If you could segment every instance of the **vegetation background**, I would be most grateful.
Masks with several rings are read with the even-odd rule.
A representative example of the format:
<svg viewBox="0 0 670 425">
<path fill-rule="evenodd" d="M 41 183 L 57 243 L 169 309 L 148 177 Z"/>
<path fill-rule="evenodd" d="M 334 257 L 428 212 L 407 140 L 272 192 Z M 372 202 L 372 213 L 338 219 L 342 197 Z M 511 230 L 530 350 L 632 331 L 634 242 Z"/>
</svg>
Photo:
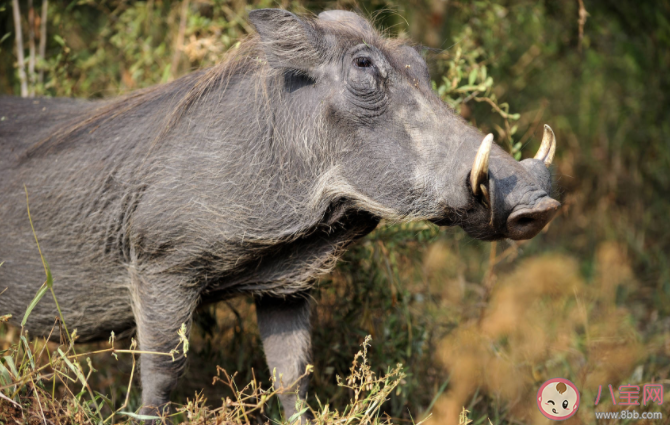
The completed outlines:
<svg viewBox="0 0 670 425">
<path fill-rule="evenodd" d="M 316 406 L 316 398 L 340 410 L 350 402 L 351 391 L 337 385 L 336 375 L 347 376 L 352 358 L 366 335 L 373 337 L 367 357 L 378 374 L 402 362 L 406 375 L 382 409 L 398 423 L 417 421 L 432 413 L 429 424 L 456 423 L 463 406 L 475 423 L 546 423 L 535 405 L 535 393 L 545 379 L 567 377 L 580 388 L 582 401 L 578 414 L 565 423 L 594 423 L 594 411 L 620 410 L 609 399 L 608 385 L 664 383 L 666 390 L 664 405 L 635 406 L 636 410 L 670 411 L 670 162 L 670 1 L 526 0 L 343 0 L 339 1 L 237 0 L 15 0 L 0 2 L 0 94 L 105 98 L 174 79 L 194 69 L 210 66 L 252 29 L 244 19 L 252 8 L 281 7 L 304 14 L 336 8 L 357 10 L 392 35 L 423 44 L 437 92 L 467 119 L 489 133 L 518 158 L 535 155 L 544 122 L 554 127 L 559 143 L 555 163 L 556 195 L 564 205 L 557 217 L 540 235 L 528 242 L 483 243 L 469 238 L 459 229 L 441 229 L 426 223 L 381 227 L 350 250 L 333 273 L 323 278 L 314 292 L 313 376 L 309 402 Z M 215 407 L 230 394 L 221 384 L 212 385 L 217 365 L 237 374 L 238 383 L 269 380 L 250 299 L 240 299 L 200 310 L 191 343 L 191 367 L 173 399 L 181 404 L 203 390 L 197 399 Z M 118 361 L 108 355 L 92 356 L 90 386 L 119 406 L 127 394 L 131 361 L 120 356 Z M 2 327 L 0 343 L 6 350 L 18 343 L 18 330 Z M 19 5 L 22 45 L 17 51 L 13 3 Z M 253 421 L 279 418 L 279 409 L 274 403 Z M 138 389 L 132 386 L 128 412 L 139 407 Z M 600 385 L 604 391 L 600 402 L 593 405 Z M 41 282 L 25 282 L 37 290 Z"/>
</svg>

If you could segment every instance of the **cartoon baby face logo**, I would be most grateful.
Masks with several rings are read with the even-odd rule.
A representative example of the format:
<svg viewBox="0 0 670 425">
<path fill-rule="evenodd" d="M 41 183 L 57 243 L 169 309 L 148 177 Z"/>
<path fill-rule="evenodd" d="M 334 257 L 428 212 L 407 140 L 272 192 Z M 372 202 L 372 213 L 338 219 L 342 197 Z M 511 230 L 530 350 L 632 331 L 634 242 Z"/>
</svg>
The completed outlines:
<svg viewBox="0 0 670 425">
<path fill-rule="evenodd" d="M 572 416 L 576 413 L 579 406 L 580 398 L 579 392 L 574 384 L 570 380 L 559 378 L 547 380 L 540 388 L 537 395 L 537 400 L 538 406 L 543 415 L 552 420 L 560 421 L 568 418 Z"/>
</svg>

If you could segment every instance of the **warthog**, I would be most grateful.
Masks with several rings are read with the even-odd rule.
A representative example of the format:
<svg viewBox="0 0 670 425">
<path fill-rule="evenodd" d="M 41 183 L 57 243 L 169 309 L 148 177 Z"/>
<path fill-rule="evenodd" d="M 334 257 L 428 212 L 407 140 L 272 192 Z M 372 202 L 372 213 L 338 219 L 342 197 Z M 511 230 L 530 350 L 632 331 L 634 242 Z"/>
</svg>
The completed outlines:
<svg viewBox="0 0 670 425">
<path fill-rule="evenodd" d="M 315 18 L 302 18 L 283 10 L 269 9 L 252 11 L 248 17 L 259 33 L 242 42 L 221 64 L 171 82 L 108 101 L 4 98 L 0 100 L 0 249 L 0 289 L 9 288 L 0 298 L 0 311 L 21 318 L 44 275 L 26 211 L 25 184 L 31 197 L 31 212 L 41 247 L 51 266 L 60 307 L 70 328 L 76 328 L 81 342 L 136 332 L 141 350 L 168 352 L 179 343 L 177 332 L 184 322 L 189 329 L 195 307 L 241 294 L 253 294 L 268 365 L 291 383 L 305 371 L 310 349 L 309 291 L 318 276 L 329 271 L 349 244 L 373 230 L 382 218 L 392 222 L 428 220 L 439 225 L 459 226 L 474 237 L 487 240 L 532 238 L 547 224 L 561 204 L 549 197 L 551 178 L 547 168 L 555 153 L 554 133 L 547 127 L 537 157 L 518 162 L 468 124 L 433 93 L 426 64 L 415 48 L 380 35 L 365 19 L 351 12 L 328 11 Z M 142 354 L 140 371 L 144 413 L 165 406 L 186 359 Z M 45 299 L 33 311 L 26 326 L 33 335 L 46 335 L 54 323 L 55 305 Z M 298 394 L 280 396 L 287 416 L 294 413 L 296 397 L 304 397 L 308 382 L 301 381 Z"/>
</svg>

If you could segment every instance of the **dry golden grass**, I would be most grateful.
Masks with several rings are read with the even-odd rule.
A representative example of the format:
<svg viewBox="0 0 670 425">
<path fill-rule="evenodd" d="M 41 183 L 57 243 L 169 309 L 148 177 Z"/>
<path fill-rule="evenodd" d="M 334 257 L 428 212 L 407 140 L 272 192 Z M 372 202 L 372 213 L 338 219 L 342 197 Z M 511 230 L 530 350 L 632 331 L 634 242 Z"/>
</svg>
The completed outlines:
<svg viewBox="0 0 670 425">
<path fill-rule="evenodd" d="M 66 344 L 45 343 L 39 339 L 29 344 L 24 331 L 15 345 L 10 343 L 0 367 L 0 424 L 85 424 L 128 423 L 152 419 L 162 423 L 171 423 L 176 416 L 180 423 L 246 425 L 257 422 L 267 405 L 276 401 L 277 394 L 295 390 L 295 383 L 285 383 L 274 372 L 270 382 L 264 384 L 255 379 L 241 387 L 236 383 L 235 376 L 219 367 L 214 382 L 220 382 L 229 387 L 234 396 L 223 399 L 220 406 L 213 407 L 201 393 L 181 405 L 173 405 L 174 414 L 163 417 L 149 417 L 127 410 L 128 396 L 121 406 L 115 406 L 112 401 L 89 385 L 90 377 L 96 372 L 89 357 L 104 355 L 133 355 L 133 372 L 135 368 L 135 356 L 142 352 L 135 350 L 134 341 L 129 350 L 118 349 L 110 348 L 96 352 L 76 353 L 71 342 Z M 392 425 L 392 418 L 383 415 L 382 406 L 389 396 L 405 377 L 401 364 L 381 376 L 375 374 L 368 362 L 367 351 L 370 341 L 368 336 L 353 360 L 349 376 L 343 379 L 338 378 L 338 384 L 351 392 L 353 398 L 343 411 L 320 402 L 313 408 L 301 403 L 298 414 L 275 423 L 282 424 L 295 424 L 299 414 L 311 412 L 313 423 L 321 425 L 348 424 Z M 313 366 L 308 366 L 304 374 L 311 373 Z M 131 372 L 128 397 L 133 377 Z"/>
<path fill-rule="evenodd" d="M 501 277 L 492 290 L 490 303 L 485 305 L 481 316 L 464 323 L 442 340 L 437 356 L 440 363 L 451 372 L 450 386 L 447 392 L 439 398 L 428 424 L 456 423 L 463 408 L 477 390 L 508 407 L 513 417 L 523 422 L 542 423 L 546 421 L 536 406 L 535 394 L 542 382 L 555 377 L 570 378 L 583 392 L 579 413 L 566 423 L 589 423 L 593 421 L 594 405 L 591 392 L 600 385 L 616 384 L 628 377 L 649 352 L 642 344 L 627 307 L 616 303 L 617 291 L 634 289 L 635 284 L 628 259 L 622 247 L 613 243 L 602 243 L 597 250 L 597 274 L 591 282 L 586 282 L 575 259 L 567 255 L 545 255 L 524 260 L 512 272 Z M 427 266 L 432 268 L 440 264 L 453 268 L 445 259 L 436 260 L 437 253 L 430 251 L 426 259 Z M 458 285 L 452 284 L 444 287 L 452 300 L 459 295 Z"/>
</svg>

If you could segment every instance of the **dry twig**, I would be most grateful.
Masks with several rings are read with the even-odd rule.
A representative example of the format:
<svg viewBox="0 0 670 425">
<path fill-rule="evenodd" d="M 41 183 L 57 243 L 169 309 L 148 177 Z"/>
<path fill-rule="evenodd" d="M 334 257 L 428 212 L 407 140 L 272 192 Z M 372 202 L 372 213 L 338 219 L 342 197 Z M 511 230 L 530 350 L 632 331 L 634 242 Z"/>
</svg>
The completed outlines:
<svg viewBox="0 0 670 425">
<path fill-rule="evenodd" d="M 16 34 L 15 35 L 17 58 L 17 65 L 21 87 L 21 97 L 28 97 L 28 91 L 23 48 L 23 44 L 21 20 L 19 5 L 17 0 L 12 0 L 14 25 Z"/>
</svg>

